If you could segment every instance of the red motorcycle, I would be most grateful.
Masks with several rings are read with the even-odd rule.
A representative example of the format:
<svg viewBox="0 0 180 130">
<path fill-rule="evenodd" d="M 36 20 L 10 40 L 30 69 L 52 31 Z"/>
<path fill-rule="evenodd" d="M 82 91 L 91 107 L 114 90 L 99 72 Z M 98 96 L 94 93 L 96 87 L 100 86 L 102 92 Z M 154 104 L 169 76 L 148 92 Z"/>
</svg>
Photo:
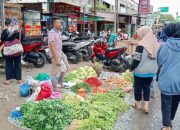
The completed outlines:
<svg viewBox="0 0 180 130">
<path fill-rule="evenodd" d="M 95 61 L 102 62 L 104 65 L 105 66 L 113 70 L 118 72 L 120 71 L 124 71 L 130 68 L 130 61 L 126 58 L 127 54 L 126 53 L 127 49 L 126 47 L 120 48 L 108 48 L 108 43 L 100 41 L 96 41 L 94 44 L 93 48 L 92 46 L 93 53 L 91 57 L 91 60 L 93 64 Z"/>
<path fill-rule="evenodd" d="M 44 58 L 44 60 L 45 60 L 49 63 L 51 64 L 52 63 L 51 59 L 49 55 L 49 49 L 48 42 L 42 42 L 42 44 L 43 45 L 39 46 L 38 51 L 42 53 Z"/>
<path fill-rule="evenodd" d="M 45 42 L 37 41 L 33 41 L 27 40 L 26 42 L 22 43 L 24 50 L 24 52 L 22 56 L 23 56 L 23 60 L 26 62 L 31 63 L 36 67 L 39 68 L 44 66 L 44 62 L 45 62 L 43 54 L 39 51 L 39 50 L 44 43 Z"/>
</svg>

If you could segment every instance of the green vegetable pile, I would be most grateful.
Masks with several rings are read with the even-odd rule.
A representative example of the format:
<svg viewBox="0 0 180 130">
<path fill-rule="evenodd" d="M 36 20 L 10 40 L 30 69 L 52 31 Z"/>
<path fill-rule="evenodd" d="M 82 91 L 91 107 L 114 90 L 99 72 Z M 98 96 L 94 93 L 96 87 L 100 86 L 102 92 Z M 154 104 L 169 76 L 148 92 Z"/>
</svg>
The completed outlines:
<svg viewBox="0 0 180 130">
<path fill-rule="evenodd" d="M 80 126 L 76 129 L 79 130 L 112 130 L 112 128 L 116 119 L 120 112 L 124 112 L 128 110 L 128 104 L 124 101 L 124 97 L 125 95 L 123 91 L 122 93 L 122 90 L 118 88 L 118 89 L 113 90 L 105 94 L 97 94 L 92 96 L 88 99 L 90 107 L 89 116 L 89 118 L 82 120 Z"/>
<path fill-rule="evenodd" d="M 114 124 L 119 114 L 128 110 L 129 106 L 128 105 L 124 99 L 125 98 L 125 94 L 120 88 L 116 88 L 104 94 L 100 93 L 92 95 L 86 100 L 79 96 L 74 93 L 67 94 L 63 97 L 62 101 L 60 100 L 46 100 L 36 103 L 27 103 L 22 105 L 21 107 L 22 113 L 23 111 L 24 116 L 22 120 L 24 125 L 25 126 L 32 129 L 33 130 L 64 130 L 68 127 L 72 125 L 74 120 L 78 120 L 79 124 L 75 127 L 73 127 L 77 129 L 75 130 L 112 130 Z M 78 87 L 77 86 L 76 91 Z"/>
<path fill-rule="evenodd" d="M 71 90 L 72 92 L 77 93 L 79 92 L 77 91 L 81 88 L 87 89 L 86 90 L 86 92 L 89 93 L 91 92 L 91 88 L 87 83 L 83 82 L 84 83 L 79 83 L 72 87 Z"/>
<path fill-rule="evenodd" d="M 73 82 L 77 80 L 83 80 L 90 77 L 96 77 L 97 75 L 94 69 L 90 66 L 84 66 L 86 67 L 81 67 L 75 70 L 74 70 L 66 75 L 65 74 L 64 81 L 65 82 Z"/>
<path fill-rule="evenodd" d="M 73 93 L 72 94 L 68 94 L 64 96 L 63 102 L 68 105 L 71 109 L 72 117 L 74 119 L 82 120 L 83 119 L 87 119 L 89 116 L 89 104 L 86 102 L 85 102 L 84 98 L 83 98 L 80 96 Z"/>
<path fill-rule="evenodd" d="M 25 126 L 32 129 L 33 130 L 63 130 L 71 123 L 72 119 L 71 112 L 70 108 L 66 105 L 60 100 L 45 100 L 37 103 L 27 103 L 22 105 L 21 108 L 21 109 L 23 113 L 23 119 L 22 119 L 24 126 Z"/>
<path fill-rule="evenodd" d="M 127 103 L 126 103 L 124 99 L 125 98 L 125 94 L 120 88 L 116 88 L 110 91 L 105 94 L 98 94 L 92 95 L 86 100 L 82 100 L 79 96 L 71 95 L 66 95 L 63 101 L 63 102 L 69 106 L 70 106 L 72 114 L 73 119 L 81 120 L 80 121 L 80 125 L 75 129 L 80 130 L 112 130 L 114 124 L 116 120 L 118 115 L 122 112 L 123 112 L 127 111 L 129 107 Z"/>
<path fill-rule="evenodd" d="M 126 79 L 132 83 L 134 82 L 134 78 L 132 73 L 129 72 L 129 70 L 125 71 L 127 72 L 122 73 L 122 77 Z"/>
</svg>

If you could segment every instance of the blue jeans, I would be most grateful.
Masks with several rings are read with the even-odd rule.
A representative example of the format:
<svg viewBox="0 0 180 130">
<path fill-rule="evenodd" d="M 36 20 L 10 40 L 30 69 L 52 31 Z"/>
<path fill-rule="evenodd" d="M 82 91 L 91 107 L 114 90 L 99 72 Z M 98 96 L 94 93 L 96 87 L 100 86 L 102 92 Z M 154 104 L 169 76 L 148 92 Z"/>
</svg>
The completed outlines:
<svg viewBox="0 0 180 130">
<path fill-rule="evenodd" d="M 171 122 L 173 120 L 174 120 L 176 112 L 177 112 L 177 110 L 180 100 L 180 95 L 167 95 L 161 94 L 161 106 L 162 114 L 163 122 L 163 126 L 170 127 L 172 125 Z"/>
</svg>

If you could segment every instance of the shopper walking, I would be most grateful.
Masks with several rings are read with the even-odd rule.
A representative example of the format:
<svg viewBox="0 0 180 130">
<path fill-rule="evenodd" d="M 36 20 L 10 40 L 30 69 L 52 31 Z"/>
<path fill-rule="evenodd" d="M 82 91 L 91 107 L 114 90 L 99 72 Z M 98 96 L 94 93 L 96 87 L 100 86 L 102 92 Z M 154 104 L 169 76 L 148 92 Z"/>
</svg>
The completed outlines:
<svg viewBox="0 0 180 130">
<path fill-rule="evenodd" d="M 50 49 L 50 56 L 52 60 L 52 65 L 51 78 L 53 89 L 53 91 L 58 91 L 57 88 L 57 86 L 59 86 L 63 87 L 63 79 L 65 74 L 68 70 L 69 66 L 67 58 L 65 54 L 63 53 L 62 48 L 62 43 L 61 34 L 60 30 L 62 25 L 62 21 L 60 20 L 55 20 L 54 22 L 54 26 L 52 30 L 48 33 L 48 42 Z M 56 77 L 59 72 L 60 74 L 58 78 L 58 80 L 56 83 Z"/>
<path fill-rule="evenodd" d="M 165 45 L 161 47 L 158 53 L 157 60 L 158 58 L 158 64 L 160 68 L 159 80 L 159 84 L 161 93 L 161 106 L 162 112 L 163 126 L 162 130 L 171 130 L 172 124 L 172 120 L 174 120 L 176 113 L 180 100 L 180 77 L 179 79 L 180 71 L 179 67 L 180 65 L 180 25 L 178 22 L 177 24 L 173 23 L 168 25 L 163 30 L 167 37 L 168 37 L 167 41 Z"/>
<path fill-rule="evenodd" d="M 9 84 L 11 79 L 16 79 L 20 85 L 21 82 L 22 84 L 22 79 L 21 81 L 22 76 L 21 61 L 21 54 L 11 57 L 12 56 L 5 56 L 6 62 L 5 72 L 6 76 L 6 81 L 4 81 L 4 84 L 8 85 Z M 21 32 L 19 26 L 18 20 L 15 18 L 11 18 L 13 19 L 7 19 L 5 22 L 6 27 L 2 32 L 1 37 L 1 41 L 4 45 L 7 42 L 11 42 L 16 40 L 14 39 L 17 39 L 21 41 L 23 40 L 23 37 Z M 15 44 L 14 42 L 13 44 Z"/>
<path fill-rule="evenodd" d="M 131 70 L 134 71 L 134 91 L 135 101 L 136 101 L 133 105 L 134 108 L 137 109 L 142 109 L 141 104 L 142 99 L 144 99 L 144 101 L 143 108 L 145 113 L 147 114 L 149 113 L 149 109 L 150 91 L 150 85 L 153 79 L 156 75 L 156 73 L 158 69 L 158 67 L 156 59 L 156 54 L 160 46 L 158 42 L 157 43 L 157 39 L 153 34 L 153 32 L 151 28 L 146 26 L 142 26 L 144 27 L 139 28 L 137 32 L 138 36 L 140 39 L 140 41 L 137 46 L 136 49 L 134 56 L 133 64 L 132 65 Z"/>
</svg>

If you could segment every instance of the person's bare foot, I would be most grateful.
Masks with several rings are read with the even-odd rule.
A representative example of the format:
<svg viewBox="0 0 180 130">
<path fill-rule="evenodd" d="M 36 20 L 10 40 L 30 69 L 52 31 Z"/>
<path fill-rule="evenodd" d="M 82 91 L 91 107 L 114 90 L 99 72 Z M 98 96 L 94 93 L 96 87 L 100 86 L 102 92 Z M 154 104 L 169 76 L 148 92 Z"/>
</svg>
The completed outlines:
<svg viewBox="0 0 180 130">
<path fill-rule="evenodd" d="M 63 83 L 58 83 L 57 86 L 59 88 L 64 88 L 64 87 Z"/>
<path fill-rule="evenodd" d="M 60 92 L 60 89 L 57 87 L 52 90 L 55 92 Z"/>
<path fill-rule="evenodd" d="M 8 80 L 4 81 L 5 86 L 6 85 L 9 85 L 11 83 L 9 82 L 11 81 Z"/>
<path fill-rule="evenodd" d="M 165 127 L 161 128 L 161 130 L 172 130 L 172 128 L 170 127 Z"/>
<path fill-rule="evenodd" d="M 140 110 L 142 109 L 141 105 L 141 101 L 136 101 L 133 105 L 132 103 L 132 107 L 135 109 Z"/>
<path fill-rule="evenodd" d="M 18 82 L 17 80 L 18 84 L 22 84 L 22 80 L 18 80 Z"/>
</svg>

